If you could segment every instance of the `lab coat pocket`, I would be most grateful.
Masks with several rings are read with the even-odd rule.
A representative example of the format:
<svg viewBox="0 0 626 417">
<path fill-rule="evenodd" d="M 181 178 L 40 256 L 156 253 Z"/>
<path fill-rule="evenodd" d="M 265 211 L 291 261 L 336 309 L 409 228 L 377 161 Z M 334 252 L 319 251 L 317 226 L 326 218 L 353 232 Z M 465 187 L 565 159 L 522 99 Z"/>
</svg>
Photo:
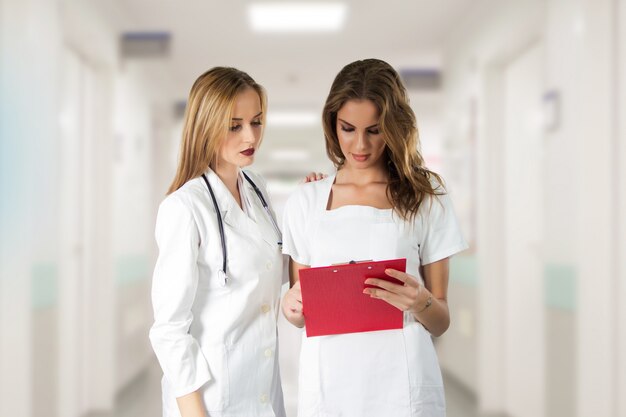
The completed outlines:
<svg viewBox="0 0 626 417">
<path fill-rule="evenodd" d="M 213 346 L 203 346 L 202 349 L 208 364 L 213 379 L 205 385 L 203 395 L 204 402 L 208 412 L 214 411 L 215 412 L 224 410 L 229 405 L 230 387 L 228 373 L 228 363 L 226 350 L 223 345 L 217 345 Z"/>
<path fill-rule="evenodd" d="M 405 323 L 404 330 L 409 360 L 408 366 L 411 379 L 416 385 L 437 386 L 443 386 L 441 373 L 436 352 L 432 341 L 432 337 L 422 324 L 414 320 L 411 324 Z"/>
<path fill-rule="evenodd" d="M 224 279 L 224 274 L 221 273 L 221 264 L 222 260 L 220 258 L 219 262 L 215 260 L 210 265 L 206 262 L 199 261 L 198 287 L 198 291 L 205 292 L 225 293 L 229 292 L 229 288 Z"/>
<path fill-rule="evenodd" d="M 419 322 L 414 322 L 409 325 L 405 325 L 404 332 L 408 354 L 407 356 L 410 379 L 411 407 L 415 415 L 437 417 L 445 415 L 445 404 L 442 378 L 435 349 L 429 332 Z"/>
</svg>

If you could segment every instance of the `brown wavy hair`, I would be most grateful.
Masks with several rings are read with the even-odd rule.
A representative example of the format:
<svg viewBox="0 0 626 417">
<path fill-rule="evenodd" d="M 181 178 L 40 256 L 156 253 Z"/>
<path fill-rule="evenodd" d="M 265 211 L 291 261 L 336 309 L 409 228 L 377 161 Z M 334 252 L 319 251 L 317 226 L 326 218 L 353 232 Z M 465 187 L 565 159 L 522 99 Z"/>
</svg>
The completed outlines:
<svg viewBox="0 0 626 417">
<path fill-rule="evenodd" d="M 445 194 L 442 177 L 425 167 L 421 153 L 415 115 L 410 107 L 407 93 L 398 73 L 386 62 L 376 59 L 366 59 L 353 62 L 345 66 L 336 77 L 332 85 L 323 110 L 323 125 L 327 155 L 338 170 L 345 162 L 345 157 L 341 150 L 336 130 L 337 114 L 346 101 L 353 100 L 370 100 L 377 106 L 379 117 L 379 127 L 386 145 L 385 156 L 389 173 L 389 182 L 387 188 L 387 196 L 392 203 L 395 211 L 406 221 L 413 221 L 426 196 Z"/>
<path fill-rule="evenodd" d="M 247 73 L 230 67 L 215 67 L 202 74 L 194 83 L 191 89 L 185 111 L 183 132 L 176 175 L 169 189 L 167 194 L 174 192 L 189 180 L 197 177 L 204 173 L 209 167 L 213 167 L 216 162 L 219 149 L 228 132 L 231 122 L 232 112 L 237 95 L 247 88 L 253 88 L 259 96 L 262 114 L 262 124 L 265 124 L 267 100 L 264 88 L 253 80 Z"/>
</svg>

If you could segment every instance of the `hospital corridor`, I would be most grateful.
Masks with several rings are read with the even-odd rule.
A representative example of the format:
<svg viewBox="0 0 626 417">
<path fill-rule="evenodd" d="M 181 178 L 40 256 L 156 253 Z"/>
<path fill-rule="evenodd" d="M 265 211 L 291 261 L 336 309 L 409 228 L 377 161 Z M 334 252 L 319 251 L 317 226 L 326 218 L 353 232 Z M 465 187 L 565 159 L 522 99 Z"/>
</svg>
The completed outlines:
<svg viewBox="0 0 626 417">
<path fill-rule="evenodd" d="M 161 417 L 162 373 L 148 335 L 155 319 L 150 292 L 158 253 L 155 235 L 157 211 L 175 177 L 189 93 L 195 79 L 214 66 L 234 67 L 251 75 L 268 93 L 262 143 L 249 169 L 263 176 L 279 225 L 288 199 L 311 172 L 336 174 L 325 147 L 322 112 L 334 78 L 346 64 L 369 57 L 384 60 L 398 72 L 417 122 L 420 150 L 426 167 L 442 176 L 468 248 L 450 258 L 447 294 L 451 326 L 433 342 L 443 379 L 447 417 L 626 417 L 626 0 L 186 0 L 0 0 L 0 417 Z M 287 417 L 297 417 L 302 329 L 296 328 L 279 311 L 277 356 Z"/>
</svg>

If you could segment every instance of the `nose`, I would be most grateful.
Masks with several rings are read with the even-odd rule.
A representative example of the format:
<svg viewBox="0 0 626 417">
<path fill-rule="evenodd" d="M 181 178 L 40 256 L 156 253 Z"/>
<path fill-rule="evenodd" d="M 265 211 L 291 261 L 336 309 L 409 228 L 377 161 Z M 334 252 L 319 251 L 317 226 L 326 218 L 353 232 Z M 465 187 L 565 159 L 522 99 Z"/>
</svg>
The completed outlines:
<svg viewBox="0 0 626 417">
<path fill-rule="evenodd" d="M 249 125 L 244 129 L 243 136 L 243 142 L 246 143 L 255 143 L 256 139 L 256 136 L 254 131 L 251 125 Z"/>
<path fill-rule="evenodd" d="M 360 151 L 364 150 L 367 146 L 367 139 L 366 135 L 367 135 L 365 131 L 360 131 L 358 132 L 357 133 L 356 148 L 359 152 Z"/>
</svg>

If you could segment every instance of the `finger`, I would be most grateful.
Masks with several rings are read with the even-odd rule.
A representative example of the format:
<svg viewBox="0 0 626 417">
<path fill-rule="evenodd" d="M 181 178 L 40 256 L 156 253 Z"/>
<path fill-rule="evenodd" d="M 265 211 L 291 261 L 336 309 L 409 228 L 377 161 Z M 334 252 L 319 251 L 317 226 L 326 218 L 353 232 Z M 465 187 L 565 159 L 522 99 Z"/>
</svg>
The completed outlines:
<svg viewBox="0 0 626 417">
<path fill-rule="evenodd" d="M 374 298 L 382 299 L 387 301 L 391 301 L 399 305 L 403 305 L 405 309 L 410 307 L 415 300 L 415 297 L 402 293 L 396 293 L 382 289 L 374 288 L 366 288 L 363 292 L 370 295 Z"/>
<path fill-rule="evenodd" d="M 288 317 L 300 314 L 298 306 L 290 302 L 285 302 L 283 306 L 283 310 L 284 314 Z"/>
<path fill-rule="evenodd" d="M 294 301 L 299 303 L 302 304 L 302 296 L 300 291 L 292 291 L 292 292 L 289 298 Z"/>
<path fill-rule="evenodd" d="M 408 305 L 406 301 L 406 298 L 389 292 L 385 290 L 380 289 L 366 288 L 363 293 L 369 293 L 371 298 L 379 299 L 386 302 L 391 305 L 402 311 L 406 311 L 408 309 Z"/>
<path fill-rule="evenodd" d="M 293 303 L 289 303 L 288 308 L 291 312 L 296 313 L 301 313 L 302 309 L 302 304 L 297 302 Z"/>
<path fill-rule="evenodd" d="M 416 279 L 412 276 L 401 271 L 400 271 L 393 269 L 386 269 L 385 272 L 388 276 L 395 278 L 402 282 L 406 285 L 409 286 L 416 287 L 419 285 Z"/>
<path fill-rule="evenodd" d="M 396 284 L 382 279 L 372 278 L 367 278 L 364 283 L 368 285 L 373 285 L 394 293 L 398 293 L 402 292 L 402 290 L 407 288 L 405 286 Z"/>
</svg>

